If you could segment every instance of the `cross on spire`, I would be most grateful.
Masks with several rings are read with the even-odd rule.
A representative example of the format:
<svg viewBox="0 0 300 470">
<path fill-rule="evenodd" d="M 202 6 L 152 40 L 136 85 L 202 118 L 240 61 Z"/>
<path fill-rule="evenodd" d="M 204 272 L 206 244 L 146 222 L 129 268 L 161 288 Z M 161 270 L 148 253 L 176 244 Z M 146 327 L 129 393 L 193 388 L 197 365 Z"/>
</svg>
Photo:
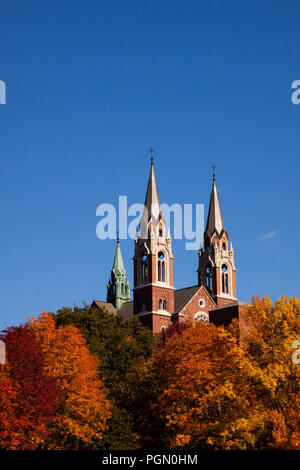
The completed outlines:
<svg viewBox="0 0 300 470">
<path fill-rule="evenodd" d="M 154 150 L 151 146 L 150 150 L 151 158 L 151 166 L 153 163 L 153 156 Z"/>
<path fill-rule="evenodd" d="M 216 167 L 213 163 L 212 167 L 213 171 L 213 180 L 215 180 L 215 171 Z"/>
<path fill-rule="evenodd" d="M 157 186 L 154 169 L 153 161 L 151 156 L 151 164 L 146 195 L 144 206 L 145 206 L 142 218 L 141 217 L 140 224 L 141 235 L 142 239 L 147 238 L 148 228 L 148 221 L 152 218 L 155 223 L 157 222 L 160 214 L 160 201 Z M 151 148 L 153 153 L 152 146 Z"/>
</svg>

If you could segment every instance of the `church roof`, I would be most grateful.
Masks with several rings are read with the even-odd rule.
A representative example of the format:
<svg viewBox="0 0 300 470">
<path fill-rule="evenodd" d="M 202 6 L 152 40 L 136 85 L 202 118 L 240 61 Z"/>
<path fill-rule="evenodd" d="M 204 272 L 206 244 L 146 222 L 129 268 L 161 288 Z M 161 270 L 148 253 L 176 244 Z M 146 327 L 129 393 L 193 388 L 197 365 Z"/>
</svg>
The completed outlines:
<svg viewBox="0 0 300 470">
<path fill-rule="evenodd" d="M 104 309 L 105 310 L 110 314 L 117 314 L 117 311 L 113 304 L 109 302 L 101 301 L 94 300 L 91 305 L 92 307 L 96 306 L 100 309 Z"/>
<path fill-rule="evenodd" d="M 94 300 L 91 305 L 93 307 L 98 307 L 99 309 L 103 309 L 107 311 L 109 314 L 113 314 L 114 315 L 118 314 L 122 316 L 124 320 L 128 320 L 132 318 L 133 318 L 133 301 L 124 302 L 118 311 L 111 302 L 100 301 Z"/>
<path fill-rule="evenodd" d="M 232 308 L 230 307 L 236 306 L 243 307 L 241 306 L 246 305 L 246 302 L 241 301 L 237 300 L 238 301 L 234 301 L 227 304 L 223 306 L 217 307 L 214 309 L 214 311 L 219 310 L 223 310 L 227 308 Z"/>
<path fill-rule="evenodd" d="M 206 233 L 208 231 L 211 236 L 215 230 L 220 234 L 222 230 L 225 230 L 221 209 L 215 181 L 215 178 L 213 184 L 211 195 L 208 215 L 206 229 Z"/>
<path fill-rule="evenodd" d="M 217 326 L 222 325 L 228 325 L 234 319 L 238 319 L 240 323 L 243 323 L 243 317 L 242 308 L 245 302 L 238 301 L 234 301 L 226 305 L 214 309 L 209 311 L 209 321 L 213 323 Z"/>
<path fill-rule="evenodd" d="M 175 301 L 175 306 L 174 313 L 180 313 L 182 310 L 186 305 L 192 298 L 200 288 L 200 287 L 200 285 L 193 286 L 177 290 L 176 289 L 174 293 Z"/>
<path fill-rule="evenodd" d="M 133 318 L 133 310 L 134 304 L 133 306 L 133 301 L 127 301 L 129 302 L 124 302 L 121 307 L 118 311 L 118 314 L 122 316 L 124 320 L 128 320 L 132 318 Z"/>
</svg>

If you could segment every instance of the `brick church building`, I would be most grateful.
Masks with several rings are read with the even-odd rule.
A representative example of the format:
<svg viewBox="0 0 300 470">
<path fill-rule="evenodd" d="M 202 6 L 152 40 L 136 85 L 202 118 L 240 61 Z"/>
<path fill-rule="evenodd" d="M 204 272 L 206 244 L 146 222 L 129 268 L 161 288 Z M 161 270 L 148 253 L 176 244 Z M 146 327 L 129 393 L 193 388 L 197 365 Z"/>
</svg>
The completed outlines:
<svg viewBox="0 0 300 470">
<path fill-rule="evenodd" d="M 198 251 L 198 275 L 197 284 L 183 289 L 175 289 L 173 283 L 173 264 L 172 241 L 160 208 L 160 201 L 152 158 L 145 203 L 145 208 L 140 223 L 140 234 L 136 235 L 134 242 L 134 276 L 133 301 L 130 300 L 130 285 L 126 275 L 118 238 L 113 267 L 107 287 L 107 302 L 93 300 L 92 306 L 104 308 L 110 313 L 120 315 L 126 320 L 137 316 L 144 325 L 150 328 L 153 333 L 160 333 L 173 322 L 177 320 L 181 322 L 194 321 L 212 322 L 217 325 L 229 323 L 233 318 L 238 318 L 243 302 L 238 301 L 236 295 L 236 270 L 234 262 L 234 251 L 224 224 L 214 174 L 206 227 L 204 234 L 203 244 Z"/>
</svg>

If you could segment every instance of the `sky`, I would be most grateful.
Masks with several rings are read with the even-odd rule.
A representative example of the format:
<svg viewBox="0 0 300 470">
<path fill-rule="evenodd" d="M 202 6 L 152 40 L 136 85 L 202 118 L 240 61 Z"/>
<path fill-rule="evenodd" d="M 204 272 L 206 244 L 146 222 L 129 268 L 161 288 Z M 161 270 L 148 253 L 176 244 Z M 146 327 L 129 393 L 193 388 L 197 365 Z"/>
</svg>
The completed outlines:
<svg viewBox="0 0 300 470">
<path fill-rule="evenodd" d="M 299 183 L 300 105 L 291 103 L 292 82 L 300 78 L 300 1 L 277 1 L 113 0 L 47 0 L 0 0 L 0 30 L 1 59 L 0 78 L 6 85 L 6 104 L 0 104 L 0 188 L 1 194 L 0 327 L 18 324 L 44 310 L 54 312 L 60 307 L 106 299 L 106 286 L 113 263 L 116 240 L 100 240 L 96 235 L 96 208 L 103 203 L 118 204 L 119 195 L 127 195 L 129 204 L 144 202 L 150 163 L 149 147 L 155 148 L 154 163 L 161 203 L 204 204 L 207 213 L 212 182 L 212 163 L 216 166 L 216 180 L 225 225 L 235 252 L 238 299 L 249 302 L 254 295 L 269 295 L 273 301 L 283 295 L 299 297 Z M 197 284 L 197 251 L 186 251 L 184 240 L 173 240 L 175 288 Z M 133 284 L 133 240 L 121 240 L 122 253 L 129 280 Z"/>
</svg>

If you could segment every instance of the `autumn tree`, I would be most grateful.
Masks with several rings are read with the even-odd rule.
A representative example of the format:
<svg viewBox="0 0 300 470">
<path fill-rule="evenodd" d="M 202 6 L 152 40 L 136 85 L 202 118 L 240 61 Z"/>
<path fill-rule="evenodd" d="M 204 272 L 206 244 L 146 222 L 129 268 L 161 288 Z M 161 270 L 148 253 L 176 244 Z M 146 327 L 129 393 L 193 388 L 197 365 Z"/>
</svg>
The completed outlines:
<svg viewBox="0 0 300 470">
<path fill-rule="evenodd" d="M 257 297 L 253 299 L 252 303 L 244 306 L 241 317 L 239 332 L 242 347 L 250 359 L 252 367 L 251 374 L 253 383 L 265 410 L 265 434 L 261 441 L 261 446 L 267 448 L 300 449 L 300 391 L 299 387 L 300 371 L 300 366 L 292 363 L 293 342 L 300 339 L 300 301 L 294 297 L 288 298 L 284 295 L 273 304 L 269 298 L 266 296 L 261 299 Z"/>
<path fill-rule="evenodd" d="M 170 338 L 172 336 L 176 334 L 181 334 L 187 327 L 187 323 L 183 322 L 175 321 L 171 323 L 166 330 L 165 335 L 166 338 Z"/>
<path fill-rule="evenodd" d="M 160 340 L 154 337 L 149 329 L 144 327 L 141 323 L 139 319 L 135 318 L 124 322 L 121 316 L 109 314 L 105 309 L 99 309 L 85 305 L 81 308 L 76 305 L 73 309 L 66 307 L 58 310 L 55 320 L 57 325 L 74 325 L 79 329 L 86 340 L 92 353 L 97 355 L 100 361 L 100 368 L 110 389 L 116 388 L 118 396 L 121 391 L 120 385 L 126 378 L 126 377 L 142 357 L 146 358 L 150 356 L 156 345 L 160 343 Z"/>
<path fill-rule="evenodd" d="M 8 370 L 8 366 L 0 368 L 0 449 L 16 450 L 22 448 L 24 443 L 26 443 L 26 435 L 24 431 L 28 426 L 28 421 L 17 416 L 18 412 L 18 405 L 16 401 L 16 392 L 14 389 L 12 381 L 9 376 Z"/>
<path fill-rule="evenodd" d="M 112 315 L 104 310 L 85 305 L 81 307 L 76 306 L 72 309 L 67 307 L 60 309 L 55 317 L 57 326 L 75 325 L 79 329 L 86 340 L 91 351 L 96 354 L 100 361 L 99 370 L 104 377 L 108 390 L 108 395 L 112 405 L 111 411 L 112 415 L 108 423 L 108 428 L 102 440 L 96 444 L 98 448 L 119 450 L 126 449 L 135 449 L 137 445 L 137 437 L 134 429 L 134 421 L 132 414 L 128 412 L 128 399 L 127 392 L 132 390 L 131 384 L 136 368 L 141 361 L 145 361 L 151 356 L 152 352 L 160 342 L 160 338 L 155 338 L 148 328 L 143 327 L 139 319 L 125 321 L 118 315 Z"/>
<path fill-rule="evenodd" d="M 37 319 L 31 320 L 29 324 L 41 345 L 44 370 L 46 374 L 57 381 L 62 397 L 62 401 L 51 430 L 51 435 L 47 443 L 47 448 L 64 449 L 70 448 L 72 449 L 93 447 L 95 441 L 101 440 L 106 429 L 107 421 L 111 415 L 110 408 L 111 406 L 106 396 L 107 392 L 103 381 L 98 372 L 99 361 L 89 350 L 85 340 L 80 331 L 73 325 L 69 325 L 56 327 L 53 316 L 42 312 Z"/>
<path fill-rule="evenodd" d="M 136 442 L 139 448 L 166 448 L 169 446 L 168 433 L 165 416 L 161 411 L 158 405 L 160 401 L 160 396 L 164 388 L 164 379 L 159 361 L 155 361 L 156 355 L 155 350 L 152 356 L 146 359 L 143 357 L 133 370 L 127 380 L 123 385 L 122 403 L 133 423 L 132 431 L 136 437 Z M 163 350 L 164 344 L 161 345 Z"/>
<path fill-rule="evenodd" d="M 165 346 L 154 355 L 150 364 L 144 366 L 148 372 L 155 367 L 159 378 L 151 392 L 147 406 L 148 422 L 160 422 L 168 447 L 193 447 L 217 449 L 267 449 L 271 448 L 292 449 L 299 449 L 300 414 L 299 403 L 299 365 L 292 363 L 292 343 L 300 338 L 299 321 L 300 308 L 298 299 L 282 297 L 273 305 L 268 296 L 261 299 L 255 298 L 251 305 L 245 305 L 241 314 L 239 322 L 233 322 L 229 329 L 202 324 L 192 325 L 179 335 L 174 335 L 166 340 Z"/>
<path fill-rule="evenodd" d="M 152 404 L 153 409 L 158 408 L 160 413 L 165 418 L 169 439 L 168 446 L 177 448 L 184 447 L 211 449 L 246 449 L 255 448 L 257 438 L 261 431 L 263 425 L 262 410 L 249 378 L 249 362 L 238 342 L 231 334 L 221 327 L 217 328 L 212 324 L 199 323 L 191 325 L 179 335 L 173 335 L 166 343 L 165 348 L 156 353 L 155 364 L 159 365 L 163 389 L 156 402 Z"/>
<path fill-rule="evenodd" d="M 160 447 L 182 449 L 300 449 L 300 425 L 299 364 L 292 363 L 293 345 L 300 337 L 300 303 L 298 299 L 283 297 L 273 304 L 268 297 L 257 298 L 244 306 L 239 319 L 226 328 L 201 323 L 186 325 L 176 323 L 167 329 L 164 341 L 160 337 L 156 337 L 136 319 L 126 322 L 121 317 L 87 306 L 61 309 L 57 315 L 43 314 L 24 325 L 6 330 L 5 337 L 7 347 L 8 365 L 0 371 L 0 449 L 33 449 L 37 448 L 60 449 L 127 449 Z"/>
<path fill-rule="evenodd" d="M 9 449 L 35 449 L 42 446 L 47 437 L 48 429 L 53 420 L 60 401 L 59 393 L 55 379 L 48 377 L 43 368 L 41 347 L 33 331 L 26 324 L 6 329 L 3 336 L 6 344 L 7 364 L 2 370 L 0 383 L 1 389 L 1 398 L 0 402 L 1 416 L 0 435 L 1 445 Z"/>
</svg>

